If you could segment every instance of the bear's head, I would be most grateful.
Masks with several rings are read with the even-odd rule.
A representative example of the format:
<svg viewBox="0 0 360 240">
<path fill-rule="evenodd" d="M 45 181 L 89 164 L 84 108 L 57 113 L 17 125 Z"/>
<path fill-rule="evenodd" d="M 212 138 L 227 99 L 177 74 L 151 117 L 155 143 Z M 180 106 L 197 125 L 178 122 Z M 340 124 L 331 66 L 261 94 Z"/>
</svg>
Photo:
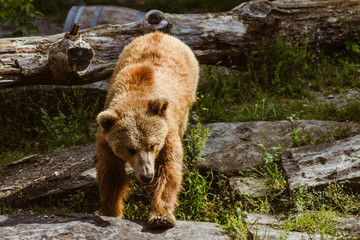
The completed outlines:
<svg viewBox="0 0 360 240">
<path fill-rule="evenodd" d="M 97 120 L 101 128 L 105 139 L 116 156 L 129 163 L 133 169 L 138 180 L 144 184 L 149 183 L 153 180 L 155 173 L 155 161 L 157 157 L 164 145 L 166 137 L 168 133 L 168 127 L 165 117 L 167 108 L 169 103 L 169 99 L 165 94 L 156 99 L 147 101 L 146 110 L 127 107 L 121 109 L 117 108 L 109 108 L 103 111 L 97 116 Z"/>
</svg>

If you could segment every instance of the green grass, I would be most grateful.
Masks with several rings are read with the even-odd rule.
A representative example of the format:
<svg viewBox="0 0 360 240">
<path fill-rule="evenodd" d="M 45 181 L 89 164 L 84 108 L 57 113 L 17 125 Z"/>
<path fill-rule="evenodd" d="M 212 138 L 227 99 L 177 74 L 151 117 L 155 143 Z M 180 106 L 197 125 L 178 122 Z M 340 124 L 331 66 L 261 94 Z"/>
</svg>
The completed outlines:
<svg viewBox="0 0 360 240">
<path fill-rule="evenodd" d="M 18 37 L 28 35 L 30 30 L 38 30 L 37 26 L 30 22 L 31 19 L 36 18 L 42 18 L 44 15 L 40 12 L 36 10 L 33 4 L 33 0 L 1 0 L 0 9 L 0 23 L 11 24 L 13 27 L 14 32 L 9 36 L 5 37 Z"/>
<path fill-rule="evenodd" d="M 275 41 L 267 41 L 267 43 L 248 55 L 246 71 L 239 71 L 213 66 L 207 66 L 203 67 L 204 83 L 200 85 L 199 91 L 197 96 L 198 100 L 194 107 L 194 111 L 202 122 L 224 122 L 270 120 L 283 120 L 294 114 L 300 119 L 310 119 L 344 121 L 360 121 L 360 101 L 354 100 L 340 108 L 333 104 L 329 104 L 317 98 L 323 94 L 337 93 L 341 90 L 354 89 L 359 89 L 360 54 L 349 51 L 342 52 L 342 57 L 336 54 L 319 56 L 320 60 L 316 60 L 316 55 L 307 47 L 307 42 L 300 44 L 280 36 Z"/>
<path fill-rule="evenodd" d="M 319 144 L 325 142 L 329 142 L 334 140 L 338 140 L 354 136 L 354 135 L 359 134 L 360 130 L 360 126 L 359 123 L 352 122 L 346 121 L 338 128 L 322 137 L 315 138 L 315 133 L 317 132 L 309 131 L 311 132 L 306 131 L 304 132 L 301 130 L 297 128 L 293 128 L 292 135 L 293 147 L 302 147 L 300 146 Z"/>
<path fill-rule="evenodd" d="M 100 96 L 94 101 L 89 99 L 86 95 L 85 90 L 78 88 L 66 91 L 57 91 L 43 88 L 36 93 L 25 90 L 25 88 L 19 88 L 10 93 L 0 92 L 0 102 L 1 108 L 0 113 L 0 164 L 4 164 L 21 158 L 27 155 L 37 153 L 42 154 L 76 145 L 80 145 L 94 141 L 94 134 L 96 129 L 95 118 L 96 114 L 100 111 L 100 98 L 104 99 L 104 96 Z"/>
<path fill-rule="evenodd" d="M 291 215 L 282 227 L 287 231 L 300 231 L 308 233 L 310 236 L 313 234 L 319 233 L 322 238 L 327 239 L 330 237 L 331 239 L 335 239 L 337 232 L 335 228 L 338 220 L 336 213 L 332 211 L 326 210 L 322 210 L 316 211 L 306 211 L 302 213 L 298 213 Z"/>
<path fill-rule="evenodd" d="M 24 203 L 10 203 L 10 208 L 14 208 L 24 214 L 52 214 L 77 213 L 92 214 L 100 208 L 99 195 L 96 189 L 90 188 L 84 189 L 78 189 L 71 192 L 66 192 L 59 194 L 46 196 Z"/>
<path fill-rule="evenodd" d="M 12 203 L 10 201 L 2 200 L 0 202 L 0 215 L 6 215 L 11 213 L 12 211 Z"/>
</svg>

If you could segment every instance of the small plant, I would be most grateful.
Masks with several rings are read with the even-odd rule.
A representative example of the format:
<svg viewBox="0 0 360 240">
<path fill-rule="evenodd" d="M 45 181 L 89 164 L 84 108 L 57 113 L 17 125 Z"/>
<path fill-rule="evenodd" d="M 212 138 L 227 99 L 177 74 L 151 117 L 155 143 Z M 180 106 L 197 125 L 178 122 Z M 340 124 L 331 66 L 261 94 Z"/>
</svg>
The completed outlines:
<svg viewBox="0 0 360 240">
<path fill-rule="evenodd" d="M 12 209 L 12 205 L 10 201 L 2 200 L 0 202 L 0 215 L 6 215 L 11 213 Z"/>
<path fill-rule="evenodd" d="M 184 177 L 185 186 L 180 196 L 180 204 L 177 213 L 177 217 L 184 220 L 201 221 L 209 221 L 219 223 L 231 235 L 237 239 L 246 239 L 248 235 L 241 211 L 241 202 L 236 200 L 235 194 L 231 192 L 226 176 L 219 174 L 215 174 L 211 171 L 202 174 L 196 166 L 195 162 L 201 159 L 201 151 L 204 149 L 206 141 L 210 134 L 207 128 L 202 130 L 200 122 L 195 127 L 189 130 L 189 134 L 184 138 L 185 166 L 187 172 Z"/>
<path fill-rule="evenodd" d="M 90 100 L 86 95 L 85 90 L 79 88 L 66 91 L 56 91 L 53 89 L 43 88 L 39 91 L 35 95 L 23 88 L 19 88 L 10 93 L 0 92 L 0 164 L 8 163 L 29 154 L 38 153 L 44 153 L 70 146 L 84 144 L 93 141 L 96 128 L 95 119 L 96 114 L 100 111 L 99 100 Z"/>
<path fill-rule="evenodd" d="M 356 54 L 360 54 L 360 37 L 357 30 L 355 29 L 353 29 L 353 31 L 349 39 L 345 42 L 346 50 Z"/>
<path fill-rule="evenodd" d="M 322 189 L 316 190 L 305 187 L 301 187 L 293 192 L 290 202 L 292 202 L 294 210 L 297 212 L 303 212 L 308 210 L 312 211 L 321 210 L 319 209 L 338 211 L 346 214 L 353 213 L 357 214 L 360 210 L 360 196 L 355 194 L 350 190 L 345 188 L 344 186 L 337 183 L 334 183 L 329 185 Z"/>
<path fill-rule="evenodd" d="M 185 167 L 188 168 L 194 168 L 195 166 L 196 161 L 201 160 L 201 155 L 202 151 L 205 147 L 206 141 L 210 135 L 209 129 L 207 128 L 206 127 L 203 131 L 202 129 L 200 121 L 194 128 L 190 128 L 189 133 L 183 140 L 184 156 Z"/>
<path fill-rule="evenodd" d="M 241 208 L 237 208 L 233 214 L 228 214 L 224 217 L 227 221 L 223 222 L 221 227 L 227 231 L 230 236 L 234 239 L 244 240 L 248 239 L 248 234 L 247 225 L 244 220 L 243 215 L 240 209 Z"/>
<path fill-rule="evenodd" d="M 292 142 L 293 142 L 292 146 L 295 147 L 300 147 L 306 145 L 310 145 L 315 144 L 315 142 L 313 138 L 313 132 L 307 132 L 303 133 L 303 131 L 298 128 L 294 128 L 292 132 Z"/>
<path fill-rule="evenodd" d="M 299 96 L 305 94 L 304 83 L 300 77 L 305 74 L 305 70 L 309 70 L 315 59 L 315 55 L 308 51 L 307 48 L 308 41 L 305 41 L 302 45 L 290 39 L 285 39 L 280 35 L 275 42 L 269 42 L 269 44 L 260 47 L 256 53 L 250 54 L 248 62 L 248 75 L 254 85 L 258 86 L 264 90 L 267 89 L 279 95 L 294 96 Z"/>
<path fill-rule="evenodd" d="M 203 68 L 206 81 L 206 86 L 199 90 L 197 101 L 194 105 L 193 110 L 199 115 L 201 122 L 208 122 L 223 121 L 231 112 L 231 106 L 242 102 L 248 99 L 252 98 L 252 92 L 248 92 L 249 88 L 247 81 L 242 81 L 241 78 L 240 72 L 235 70 L 227 70 L 221 67 L 205 66 Z"/>
<path fill-rule="evenodd" d="M 196 164 L 197 161 L 201 160 L 201 155 L 202 151 L 205 147 L 206 141 L 210 134 L 208 128 L 202 130 L 200 122 L 194 128 L 190 128 L 189 133 L 183 140 L 184 150 L 184 164 L 187 171 L 184 177 L 184 189 L 181 193 L 180 198 L 181 203 L 178 210 L 178 216 L 186 220 L 200 220 L 204 217 L 204 213 L 202 211 L 207 200 L 210 196 L 210 189 L 214 178 L 212 172 L 210 172 L 205 176 L 201 175 L 199 170 L 197 169 Z"/>
<path fill-rule="evenodd" d="M 48 143 L 51 146 L 58 146 L 59 149 L 66 147 L 88 143 L 92 138 L 90 122 L 96 117 L 96 112 L 99 108 L 98 98 L 92 106 L 87 104 L 88 100 L 83 89 L 78 88 L 73 91 L 75 101 L 68 96 L 63 96 L 68 106 L 68 113 L 65 115 L 60 109 L 58 115 L 52 116 L 44 109 L 41 109 L 42 115 L 42 121 L 44 128 L 39 129 L 40 135 L 50 136 Z"/>
<path fill-rule="evenodd" d="M 79 212 L 85 211 L 83 210 L 86 209 L 86 205 L 85 192 L 81 191 L 82 190 L 78 190 L 73 194 L 69 194 L 69 198 L 68 201 L 69 203 L 69 207 L 72 211 Z"/>
<path fill-rule="evenodd" d="M 150 212 L 150 203 L 149 199 L 148 190 L 146 186 L 139 183 L 135 180 L 135 177 L 133 177 L 133 181 L 130 181 L 129 192 L 125 200 L 125 202 L 124 217 L 130 219 L 138 219 L 147 220 L 148 217 Z"/>
<path fill-rule="evenodd" d="M 327 132 L 324 136 L 318 137 L 316 138 L 314 137 L 315 133 L 311 131 L 307 131 L 303 132 L 301 129 L 297 128 L 293 128 L 292 135 L 292 142 L 293 142 L 292 146 L 295 147 L 302 147 L 300 146 L 319 144 L 324 142 L 328 142 L 342 139 L 354 136 L 355 135 L 360 131 L 360 127 L 358 123 L 346 121 L 341 127 L 339 127 L 332 131 Z"/>
<path fill-rule="evenodd" d="M 297 213 L 289 217 L 285 224 L 281 227 L 288 231 L 302 231 L 306 232 L 310 235 L 317 233 L 319 233 L 323 240 L 324 239 L 331 236 L 331 239 L 335 239 L 337 232 L 335 227 L 338 221 L 337 218 L 336 213 L 330 210 L 321 209 L 318 211 L 306 211 L 301 213 Z"/>
<path fill-rule="evenodd" d="M 285 178 L 285 174 L 281 166 L 281 153 L 286 149 L 280 146 L 272 146 L 272 153 L 268 151 L 264 144 L 260 144 L 260 145 L 264 151 L 264 162 L 258 165 L 255 171 L 256 175 L 266 180 L 270 192 L 273 193 L 279 194 L 284 191 L 285 191 L 287 187 L 287 183 Z"/>
<path fill-rule="evenodd" d="M 205 177 L 200 174 L 198 170 L 193 170 L 190 172 L 188 172 L 184 179 L 184 189 L 181 193 L 180 201 L 181 203 L 178 210 L 178 215 L 181 219 L 186 220 L 199 221 L 204 220 L 205 215 L 207 214 L 203 211 L 208 199 L 213 197 L 210 191 L 212 184 L 213 178 L 214 178 L 211 172 Z"/>
<path fill-rule="evenodd" d="M 342 126 L 338 128 L 333 131 L 328 133 L 322 138 L 316 141 L 319 143 L 322 142 L 328 142 L 330 141 L 343 139 L 354 136 L 360 132 L 360 127 L 359 123 L 346 121 L 347 122 L 344 122 Z"/>
<path fill-rule="evenodd" d="M 0 11 L 0 23 L 9 23 L 13 25 L 15 30 L 12 36 L 21 36 L 28 35 L 31 30 L 38 30 L 37 26 L 29 21 L 33 18 L 42 18 L 43 14 L 40 12 L 35 10 L 33 3 L 34 0 L 1 0 Z"/>
</svg>

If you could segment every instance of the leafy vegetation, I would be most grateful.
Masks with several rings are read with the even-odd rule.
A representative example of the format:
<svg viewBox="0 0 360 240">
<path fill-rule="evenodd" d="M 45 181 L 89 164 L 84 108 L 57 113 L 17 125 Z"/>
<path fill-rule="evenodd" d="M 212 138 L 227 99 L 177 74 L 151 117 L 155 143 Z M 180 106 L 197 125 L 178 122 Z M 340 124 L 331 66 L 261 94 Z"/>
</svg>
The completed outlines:
<svg viewBox="0 0 360 240">
<path fill-rule="evenodd" d="M 307 145 L 319 144 L 325 142 L 333 141 L 334 140 L 338 140 L 346 138 L 351 137 L 359 133 L 360 129 L 359 123 L 346 121 L 342 126 L 338 128 L 333 131 L 327 133 L 325 136 L 317 138 L 316 139 L 314 135 L 315 133 L 311 131 L 306 131 L 304 132 L 298 128 L 293 128 L 292 135 L 293 147 L 299 147 Z"/>
<path fill-rule="evenodd" d="M 44 15 L 40 12 L 36 10 L 33 4 L 33 0 L 1 0 L 0 9 L 0 23 L 10 24 L 13 25 L 14 29 L 13 37 L 20 36 L 28 35 L 31 30 L 38 30 L 37 26 L 29 21 L 33 18 L 42 18 Z"/>
<path fill-rule="evenodd" d="M 9 214 L 12 212 L 12 205 L 10 201 L 6 201 L 2 200 L 1 202 L 0 200 L 0 215 L 4 215 Z"/>
<path fill-rule="evenodd" d="M 353 29 L 352 34 L 349 39 L 345 42 L 346 50 L 351 52 L 356 55 L 356 54 L 360 54 L 360 37 L 357 30 L 355 29 Z"/>
<path fill-rule="evenodd" d="M 85 90 L 79 88 L 75 88 L 69 91 L 56 91 L 52 89 L 43 88 L 35 93 L 25 90 L 25 88 L 19 88 L 10 93 L 4 91 L 0 92 L 0 99 L 1 111 L 0 118 L 0 164 L 2 164 L 16 160 L 24 156 L 35 152 L 44 153 L 90 142 L 94 140 L 94 133 L 96 129 L 95 116 L 101 109 L 99 97 L 95 100 L 90 101 L 89 97 L 85 96 Z M 104 96 L 102 96 L 102 103 Z"/>
<path fill-rule="evenodd" d="M 310 236 L 318 233 L 324 240 L 329 238 L 335 239 L 336 234 L 336 230 L 337 218 L 336 213 L 332 211 L 319 210 L 314 212 L 312 211 L 307 211 L 302 213 L 298 213 L 291 216 L 289 218 L 286 222 L 282 227 L 287 231 L 300 231 L 307 232 Z"/>
<path fill-rule="evenodd" d="M 310 119 L 344 121 L 358 121 L 360 113 L 360 104 L 358 100 L 348 101 L 341 109 L 332 103 L 326 103 L 321 97 L 334 93 L 340 93 L 340 89 L 359 88 L 359 81 L 360 55 L 354 56 L 354 52 L 344 52 L 342 58 L 337 55 L 329 56 L 322 56 L 316 61 L 316 56 L 307 46 L 307 42 L 300 44 L 280 36 L 276 41 L 268 41 L 256 51 L 248 56 L 247 71 L 239 71 L 211 66 L 204 67 L 205 83 L 201 85 L 198 94 L 198 100 L 194 107 L 196 113 L 203 122 L 270 120 L 281 120 L 295 114 L 298 119 Z"/>
</svg>

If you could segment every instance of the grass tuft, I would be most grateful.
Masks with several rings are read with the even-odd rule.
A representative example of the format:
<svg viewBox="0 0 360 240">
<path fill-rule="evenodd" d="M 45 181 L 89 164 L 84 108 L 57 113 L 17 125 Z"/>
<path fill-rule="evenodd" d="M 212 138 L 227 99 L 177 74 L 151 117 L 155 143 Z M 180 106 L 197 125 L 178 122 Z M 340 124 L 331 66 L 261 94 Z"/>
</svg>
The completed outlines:
<svg viewBox="0 0 360 240">
<path fill-rule="evenodd" d="M 94 141 L 94 134 L 96 129 L 95 116 L 101 109 L 98 98 L 94 101 L 88 98 L 84 89 L 79 88 L 75 88 L 69 91 L 56 91 L 52 89 L 43 88 L 35 94 L 23 88 L 18 88 L 9 93 L 4 91 L 0 92 L 0 157 L 0 164 L 3 164 L 20 159 L 26 155 L 34 153 L 47 153 L 51 151 L 57 150 L 76 145 L 80 145 Z"/>
</svg>

